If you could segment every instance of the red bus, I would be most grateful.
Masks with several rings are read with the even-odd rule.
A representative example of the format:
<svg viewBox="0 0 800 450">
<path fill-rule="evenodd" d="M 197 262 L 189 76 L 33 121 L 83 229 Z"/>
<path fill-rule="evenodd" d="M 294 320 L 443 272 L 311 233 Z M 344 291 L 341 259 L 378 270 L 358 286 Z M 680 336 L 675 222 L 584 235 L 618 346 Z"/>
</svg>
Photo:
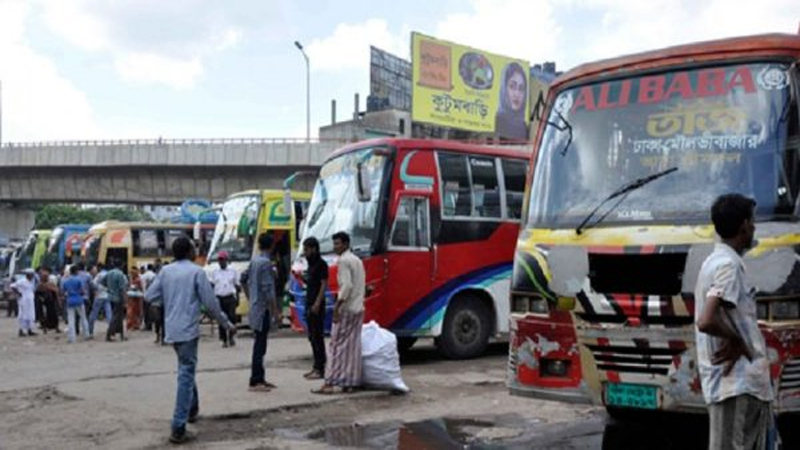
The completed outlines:
<svg viewBox="0 0 800 450">
<path fill-rule="evenodd" d="M 517 148 L 480 146 L 443 140 L 379 139 L 357 143 L 334 152 L 322 166 L 302 229 L 302 237 L 316 237 L 320 241 L 322 253 L 330 265 L 330 291 L 328 301 L 328 322 L 336 289 L 336 263 L 333 257 L 331 236 L 340 230 L 350 233 L 352 250 L 363 259 L 366 273 L 365 321 L 373 320 L 398 335 L 401 348 L 411 346 L 417 338 L 431 337 L 444 355 L 453 358 L 470 358 L 482 353 L 491 339 L 504 336 L 508 329 L 508 288 L 514 248 L 519 228 L 529 154 Z M 304 329 L 305 300 L 302 259 L 295 266 L 291 283 L 293 325 L 299 329 Z"/>
<path fill-rule="evenodd" d="M 706 411 L 698 376 L 695 345 L 694 290 L 702 260 L 713 250 L 715 238 L 709 210 L 716 196 L 735 191 L 756 199 L 757 246 L 745 255 L 749 284 L 756 296 L 759 324 L 766 340 L 778 412 L 800 411 L 800 217 L 800 75 L 800 35 L 770 34 L 691 44 L 586 64 L 564 74 L 551 85 L 543 122 L 534 141 L 529 198 L 526 202 L 525 222 L 519 238 L 511 289 L 511 322 L 508 384 L 512 394 L 590 402 L 615 412 L 644 409 L 695 412 Z"/>
</svg>

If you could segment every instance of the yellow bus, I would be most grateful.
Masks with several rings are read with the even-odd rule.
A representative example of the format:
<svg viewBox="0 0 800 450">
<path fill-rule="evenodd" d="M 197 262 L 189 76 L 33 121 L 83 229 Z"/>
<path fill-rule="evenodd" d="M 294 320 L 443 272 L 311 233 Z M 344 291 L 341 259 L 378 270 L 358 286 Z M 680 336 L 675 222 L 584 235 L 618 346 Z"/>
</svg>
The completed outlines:
<svg viewBox="0 0 800 450">
<path fill-rule="evenodd" d="M 88 236 L 84 242 L 82 252 L 83 260 L 90 266 L 99 263 L 109 263 L 114 257 L 123 261 L 123 265 L 128 271 L 132 268 L 154 263 L 157 259 L 166 262 L 172 261 L 172 242 L 180 236 L 193 237 L 193 225 L 168 223 L 106 221 L 94 225 L 89 229 Z M 204 233 L 211 233 L 210 227 L 205 227 Z"/>
<path fill-rule="evenodd" d="M 18 253 L 17 261 L 14 269 L 15 273 L 20 273 L 25 270 L 31 268 L 35 269 L 40 266 L 48 246 L 49 241 L 52 231 L 50 230 L 32 230 L 23 244 Z"/>
<path fill-rule="evenodd" d="M 218 267 L 218 259 L 220 252 L 227 252 L 229 264 L 241 274 L 246 270 L 249 262 L 256 253 L 258 235 L 266 231 L 272 231 L 275 239 L 273 254 L 278 272 L 278 294 L 280 299 L 288 277 L 293 256 L 292 251 L 298 247 L 298 238 L 300 226 L 310 203 L 311 192 L 290 191 L 293 209 L 286 212 L 283 189 L 243 191 L 229 196 L 219 209 L 219 216 L 211 243 L 206 269 L 209 273 Z M 243 316 L 247 311 L 247 300 L 242 296 L 236 313 Z"/>
</svg>

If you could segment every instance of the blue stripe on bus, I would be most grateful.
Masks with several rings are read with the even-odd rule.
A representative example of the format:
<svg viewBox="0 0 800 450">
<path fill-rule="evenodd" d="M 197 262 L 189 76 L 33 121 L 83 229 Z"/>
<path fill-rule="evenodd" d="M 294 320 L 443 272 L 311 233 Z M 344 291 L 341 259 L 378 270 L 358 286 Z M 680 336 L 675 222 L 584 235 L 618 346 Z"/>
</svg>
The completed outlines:
<svg viewBox="0 0 800 450">
<path fill-rule="evenodd" d="M 452 279 L 415 303 L 390 325 L 391 330 L 405 330 L 409 331 L 421 329 L 431 318 L 439 314 L 444 308 L 454 292 L 467 287 L 484 287 L 494 282 L 511 275 L 512 265 L 511 261 L 488 266 Z M 432 315 L 431 311 L 435 311 Z"/>
</svg>

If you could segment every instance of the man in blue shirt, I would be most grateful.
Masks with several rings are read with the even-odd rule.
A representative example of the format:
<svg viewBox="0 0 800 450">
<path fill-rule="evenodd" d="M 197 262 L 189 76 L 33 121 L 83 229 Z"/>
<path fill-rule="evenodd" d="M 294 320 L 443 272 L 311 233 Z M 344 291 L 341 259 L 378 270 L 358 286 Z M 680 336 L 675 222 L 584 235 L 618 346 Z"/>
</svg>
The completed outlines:
<svg viewBox="0 0 800 450">
<path fill-rule="evenodd" d="M 84 283 L 79 274 L 79 269 L 77 265 L 73 265 L 70 269 L 70 275 L 62 284 L 64 292 L 67 310 L 68 328 L 68 343 L 74 343 L 76 336 L 76 313 L 80 318 L 84 339 L 90 339 L 89 328 L 85 308 L 86 291 Z"/>
<path fill-rule="evenodd" d="M 265 378 L 264 359 L 267 348 L 267 338 L 273 318 L 278 318 L 277 302 L 275 287 L 275 274 L 271 260 L 270 253 L 273 243 L 272 235 L 263 232 L 258 238 L 259 254 L 251 262 L 247 270 L 247 280 L 245 284 L 250 307 L 248 319 L 249 324 L 255 335 L 254 340 L 251 364 L 251 377 L 249 383 L 249 390 L 254 391 L 267 392 L 275 387 L 273 383 L 268 383 Z"/>
<path fill-rule="evenodd" d="M 194 245 L 187 237 L 179 237 L 171 244 L 175 262 L 164 267 L 153 281 L 145 295 L 148 302 L 162 300 L 165 326 L 164 342 L 173 344 L 178 360 L 178 369 L 176 402 L 171 427 L 170 443 L 185 443 L 193 437 L 186 432 L 186 423 L 195 421 L 199 412 L 199 399 L 195 378 L 201 309 L 202 303 L 213 317 L 229 331 L 235 333 L 234 326 L 221 309 L 210 282 L 201 267 L 193 263 L 195 250 Z"/>
</svg>

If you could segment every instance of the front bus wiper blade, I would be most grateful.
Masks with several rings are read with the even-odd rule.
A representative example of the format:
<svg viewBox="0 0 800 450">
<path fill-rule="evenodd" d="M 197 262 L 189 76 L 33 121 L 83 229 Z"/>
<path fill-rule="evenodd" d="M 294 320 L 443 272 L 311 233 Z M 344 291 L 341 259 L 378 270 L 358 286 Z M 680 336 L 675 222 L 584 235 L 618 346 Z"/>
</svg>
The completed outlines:
<svg viewBox="0 0 800 450">
<path fill-rule="evenodd" d="M 583 230 L 596 226 L 604 220 L 608 215 L 612 211 L 625 199 L 629 193 L 657 179 L 677 171 L 679 167 L 673 167 L 663 171 L 644 177 L 635 180 L 624 185 L 609 195 L 597 205 L 575 229 L 576 234 L 580 235 Z M 589 222 L 594 216 L 600 208 L 610 201 L 619 197 L 623 197 L 615 204 L 602 216 L 596 221 L 589 225 Z"/>
</svg>

